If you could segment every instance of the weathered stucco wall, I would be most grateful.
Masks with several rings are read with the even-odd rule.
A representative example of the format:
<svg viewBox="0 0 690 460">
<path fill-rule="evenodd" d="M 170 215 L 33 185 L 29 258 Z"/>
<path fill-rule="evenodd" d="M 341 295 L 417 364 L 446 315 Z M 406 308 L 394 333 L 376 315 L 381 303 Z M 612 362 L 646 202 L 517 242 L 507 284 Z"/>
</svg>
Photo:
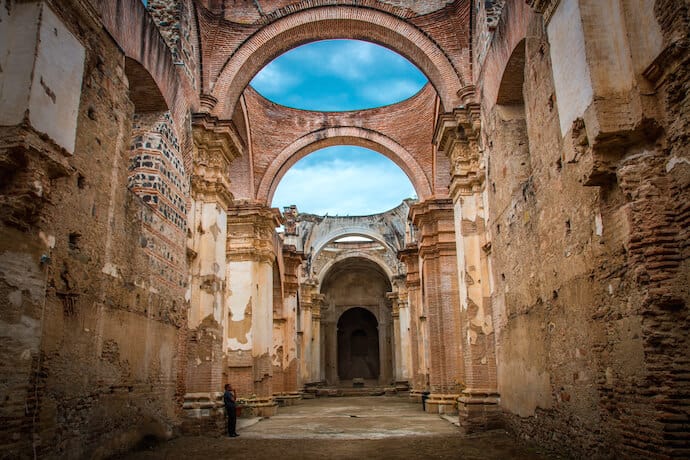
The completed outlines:
<svg viewBox="0 0 690 460">
<path fill-rule="evenodd" d="M 685 384 L 674 375 L 686 372 L 687 333 L 682 330 L 687 321 L 687 267 L 683 266 L 684 237 L 674 202 L 687 202 L 688 172 L 674 169 L 683 162 L 674 152 L 688 144 L 674 135 L 684 122 L 667 124 L 671 119 L 685 119 L 688 98 L 668 99 L 680 81 L 687 81 L 678 61 L 665 60 L 655 75 L 646 66 L 661 49 L 658 25 L 649 24 L 651 9 L 622 2 L 563 1 L 547 17 L 533 16 L 522 24 L 504 18 L 511 26 L 497 29 L 496 42 L 488 52 L 486 65 L 495 67 L 498 55 L 507 64 L 509 55 L 500 46 L 517 30 L 524 30 L 525 61 L 519 76 L 509 63 L 500 81 L 483 80 L 488 95 L 507 80 L 524 81 L 522 89 L 506 105 L 483 99 L 483 138 L 489 163 L 487 181 L 492 263 L 495 283 L 492 298 L 496 335 L 498 390 L 509 427 L 520 435 L 535 439 L 557 450 L 605 456 L 614 450 L 626 456 L 665 457 L 683 452 L 685 417 L 672 408 L 685 403 Z M 670 3 L 658 2 L 654 10 L 659 23 L 668 27 L 665 44 L 673 35 L 671 24 L 663 21 Z M 667 135 L 654 130 L 639 130 L 640 122 L 664 125 Z M 656 117 L 655 121 L 640 121 L 640 116 Z M 641 34 L 637 27 L 649 28 L 649 33 Z M 655 90 L 648 90 L 652 76 Z M 665 295 L 655 294 L 661 285 Z"/>
<path fill-rule="evenodd" d="M 26 55 L 36 57 L 34 87 L 55 98 L 30 111 L 38 116 L 17 127 L 2 126 L 1 147 L 3 216 L 0 228 L 0 283 L 3 365 L 0 373 L 3 427 L 0 437 L 0 456 L 28 455 L 35 450 L 40 457 L 100 457 L 134 445 L 147 435 L 169 437 L 178 420 L 178 398 L 183 387 L 184 373 L 180 371 L 184 353 L 186 313 L 183 285 L 171 290 L 160 287 L 160 271 L 153 271 L 145 245 L 145 227 L 158 212 L 128 190 L 128 172 L 134 108 L 129 98 L 122 53 L 88 11 L 72 10 L 62 4 L 2 2 L 3 24 L 18 20 L 17 29 L 35 31 L 50 26 L 49 36 L 70 36 L 68 49 L 52 48 L 53 39 L 41 39 L 41 45 Z M 41 8 L 42 16 L 16 17 L 27 8 Z M 185 271 L 184 255 L 173 263 L 175 270 Z M 61 61 L 38 64 L 46 53 Z M 3 82 L 14 60 L 3 63 Z M 173 243 L 184 248 L 183 231 Z M 67 67 L 80 70 L 77 74 L 67 74 Z M 45 131 L 46 137 L 32 131 Z"/>
</svg>

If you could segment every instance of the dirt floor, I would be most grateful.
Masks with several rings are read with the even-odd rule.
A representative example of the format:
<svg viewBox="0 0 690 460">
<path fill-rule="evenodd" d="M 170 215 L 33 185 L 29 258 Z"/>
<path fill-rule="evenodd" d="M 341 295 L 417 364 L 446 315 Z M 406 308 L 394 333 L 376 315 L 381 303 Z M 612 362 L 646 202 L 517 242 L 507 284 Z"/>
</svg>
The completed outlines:
<svg viewBox="0 0 690 460">
<path fill-rule="evenodd" d="M 277 416 L 261 419 L 239 419 L 239 438 L 215 437 L 181 437 L 144 451 L 135 452 L 119 458 L 128 459 L 219 459 L 223 458 L 254 459 L 494 459 L 546 459 L 548 455 L 537 448 L 519 443 L 502 431 L 495 431 L 467 437 L 461 436 L 456 426 L 442 417 L 422 412 L 421 407 L 402 397 L 340 397 L 301 401 L 295 406 L 280 408 Z"/>
</svg>

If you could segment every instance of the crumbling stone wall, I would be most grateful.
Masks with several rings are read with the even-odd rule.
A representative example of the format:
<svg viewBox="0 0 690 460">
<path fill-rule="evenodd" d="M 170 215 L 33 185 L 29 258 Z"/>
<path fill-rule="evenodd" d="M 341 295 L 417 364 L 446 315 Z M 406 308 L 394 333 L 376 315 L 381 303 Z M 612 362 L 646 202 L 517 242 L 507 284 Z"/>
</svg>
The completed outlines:
<svg viewBox="0 0 690 460">
<path fill-rule="evenodd" d="M 489 163 L 487 178 L 495 288 L 492 298 L 495 313 L 499 391 L 506 421 L 511 430 L 560 452 L 607 457 L 613 452 L 626 457 L 664 458 L 687 455 L 687 414 L 680 408 L 687 404 L 687 386 L 684 377 L 688 371 L 687 313 L 688 287 L 686 216 L 688 199 L 687 126 L 687 96 L 677 91 L 687 80 L 687 50 L 678 28 L 687 23 L 687 15 L 670 13 L 670 3 L 656 2 L 654 10 L 666 38 L 665 48 L 649 69 L 620 77 L 637 82 L 630 96 L 600 94 L 600 101 L 616 100 L 616 113 L 598 107 L 594 109 L 602 126 L 616 134 L 591 137 L 592 128 L 579 118 L 562 137 L 559 103 L 551 70 L 569 57 L 553 54 L 540 16 L 525 17 L 524 74 L 516 77 L 506 56 L 503 79 L 524 84 L 519 94 L 501 104 L 504 82 L 495 85 L 486 73 L 483 135 Z M 642 101 L 648 118 L 630 129 L 626 123 L 638 115 L 624 103 L 637 90 L 650 99 Z M 516 19 L 504 16 L 496 31 L 494 52 L 512 40 Z M 636 60 L 644 52 L 632 34 L 629 45 Z M 591 72 L 608 72 L 611 79 L 618 69 L 591 67 Z M 634 11 L 624 10 L 631 25 L 636 20 Z M 583 20 L 585 31 L 595 23 L 589 16 Z M 504 12 L 516 7 L 508 1 Z"/>
<path fill-rule="evenodd" d="M 15 127 L 3 127 L 0 136 L 3 214 L 0 229 L 0 276 L 2 363 L 0 374 L 3 428 L 0 438 L 0 457 L 102 457 L 137 444 L 144 436 L 169 437 L 178 421 L 179 397 L 184 391 L 182 368 L 186 304 L 182 290 L 161 289 L 158 282 L 161 274 L 152 267 L 141 240 L 154 211 L 128 189 L 129 147 L 134 111 L 124 70 L 124 56 L 88 9 L 72 9 L 58 2 L 46 4 L 85 49 L 84 70 L 76 127 L 76 139 L 73 154 L 56 146 L 50 137 L 35 132 L 29 121 Z M 15 12 L 13 2 L 4 2 L 1 8 L 11 16 Z M 184 260 L 173 263 L 173 270 L 184 271 Z"/>
<path fill-rule="evenodd" d="M 158 27 L 169 48 L 175 62 L 181 64 L 188 79 L 194 89 L 198 87 L 198 52 L 199 48 L 198 39 L 198 32 L 195 25 L 194 7 L 191 0 L 148 0 L 147 8 L 151 15 L 157 22 Z"/>
</svg>

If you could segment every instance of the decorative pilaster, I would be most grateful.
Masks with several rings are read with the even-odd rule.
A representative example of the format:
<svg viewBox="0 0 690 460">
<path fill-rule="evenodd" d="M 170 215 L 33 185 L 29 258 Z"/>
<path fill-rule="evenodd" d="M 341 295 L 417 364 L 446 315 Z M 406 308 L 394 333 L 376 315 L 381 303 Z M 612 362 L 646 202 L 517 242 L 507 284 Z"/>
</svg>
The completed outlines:
<svg viewBox="0 0 690 460">
<path fill-rule="evenodd" d="M 315 292 L 317 284 L 313 280 L 308 280 L 300 285 L 300 290 L 299 294 L 300 302 L 300 313 L 299 318 L 300 322 L 301 342 L 301 357 L 300 368 L 301 380 L 305 385 L 314 383 L 318 380 L 313 379 L 311 364 L 313 362 L 314 348 L 313 324 L 313 295 Z"/>
<path fill-rule="evenodd" d="M 404 249 L 398 252 L 398 258 L 405 264 L 406 270 L 405 285 L 407 289 L 407 301 L 410 317 L 410 329 L 409 333 L 411 360 L 411 371 L 412 387 L 411 396 L 415 395 L 427 390 L 428 374 L 428 326 L 421 296 L 419 269 L 419 247 L 415 244 L 408 244 Z"/>
<path fill-rule="evenodd" d="M 410 212 L 412 222 L 419 230 L 419 253 L 424 296 L 422 300 L 425 304 L 427 320 L 429 324 L 429 388 L 432 393 L 426 407 L 428 411 L 455 412 L 455 400 L 463 388 L 464 376 L 462 353 L 462 344 L 457 332 L 461 330 L 458 288 L 455 231 L 453 220 L 453 205 L 451 200 L 447 198 L 430 199 L 412 206 Z"/>
<path fill-rule="evenodd" d="M 393 365 L 395 380 L 398 381 L 402 380 L 401 378 L 401 365 L 400 334 L 399 308 L 398 299 L 398 293 L 394 291 L 386 293 L 386 298 L 390 305 L 391 315 L 393 326 Z"/>
<path fill-rule="evenodd" d="M 224 295 L 226 287 L 226 244 L 227 210 L 232 198 L 228 176 L 230 163 L 241 154 L 241 146 L 237 144 L 229 127 L 205 118 L 195 118 L 193 129 L 194 146 L 193 169 L 191 173 L 191 205 L 189 215 L 189 230 L 192 234 L 188 239 L 187 250 L 191 279 L 191 293 L 188 326 L 190 330 L 188 347 L 187 391 L 184 407 L 186 415 L 191 419 L 210 417 L 222 417 L 222 405 L 217 399 L 223 387 L 223 327 L 225 323 L 225 308 Z"/>
<path fill-rule="evenodd" d="M 274 265 L 276 260 L 277 242 L 275 238 L 275 228 L 282 223 L 279 211 L 254 202 L 235 201 L 228 210 L 227 229 L 227 250 L 228 304 L 227 325 L 224 336 L 224 347 L 227 357 L 228 374 L 240 395 L 253 394 L 264 398 L 272 396 L 273 301 L 273 287 Z"/>
<path fill-rule="evenodd" d="M 464 388 L 458 400 L 461 426 L 468 432 L 495 426 L 499 420 L 494 334 L 492 316 L 487 252 L 482 249 L 487 247 L 484 201 L 483 196 L 484 192 L 485 174 L 478 144 L 479 127 L 472 109 L 472 104 L 468 103 L 465 109 L 440 116 L 435 139 L 439 149 L 449 157 L 452 165 L 451 194 L 453 201 L 456 244 L 461 257 L 457 259 L 460 309 L 460 328 L 462 340 L 462 356 L 464 363 Z"/>
<path fill-rule="evenodd" d="M 290 393 L 298 391 L 301 386 L 301 381 L 299 369 L 299 342 L 297 318 L 299 281 L 298 276 L 300 266 L 305 259 L 304 253 L 296 250 L 295 245 L 285 245 L 282 250 L 284 270 L 283 293 L 284 304 L 282 317 L 283 323 L 282 339 L 279 344 L 274 337 L 274 347 L 282 347 L 282 356 L 280 356 L 280 362 L 282 377 L 282 393 Z"/>
<path fill-rule="evenodd" d="M 323 339 L 321 331 L 321 310 L 325 300 L 325 295 L 318 293 L 314 293 L 312 296 L 312 349 L 310 368 L 311 381 L 323 381 L 325 378 L 323 366 L 320 364 L 325 361 L 321 351 L 326 351 L 322 345 Z"/>
<path fill-rule="evenodd" d="M 394 279 L 394 291 L 386 295 L 391 304 L 391 309 L 393 324 L 394 366 L 396 387 L 409 385 L 412 373 L 411 364 L 412 359 L 410 333 L 410 310 L 407 303 L 407 292 L 404 285 L 404 279 Z"/>
</svg>

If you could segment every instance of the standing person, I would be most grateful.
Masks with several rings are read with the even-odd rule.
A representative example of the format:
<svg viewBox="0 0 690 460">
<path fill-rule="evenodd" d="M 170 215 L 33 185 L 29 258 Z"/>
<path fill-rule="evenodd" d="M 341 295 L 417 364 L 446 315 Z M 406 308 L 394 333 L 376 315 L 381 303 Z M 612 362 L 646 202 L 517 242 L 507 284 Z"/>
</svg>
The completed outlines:
<svg viewBox="0 0 690 460">
<path fill-rule="evenodd" d="M 225 389 L 223 397 L 223 400 L 228 419 L 228 437 L 235 437 L 239 436 L 236 432 L 236 392 L 229 383 L 225 385 Z"/>
</svg>

